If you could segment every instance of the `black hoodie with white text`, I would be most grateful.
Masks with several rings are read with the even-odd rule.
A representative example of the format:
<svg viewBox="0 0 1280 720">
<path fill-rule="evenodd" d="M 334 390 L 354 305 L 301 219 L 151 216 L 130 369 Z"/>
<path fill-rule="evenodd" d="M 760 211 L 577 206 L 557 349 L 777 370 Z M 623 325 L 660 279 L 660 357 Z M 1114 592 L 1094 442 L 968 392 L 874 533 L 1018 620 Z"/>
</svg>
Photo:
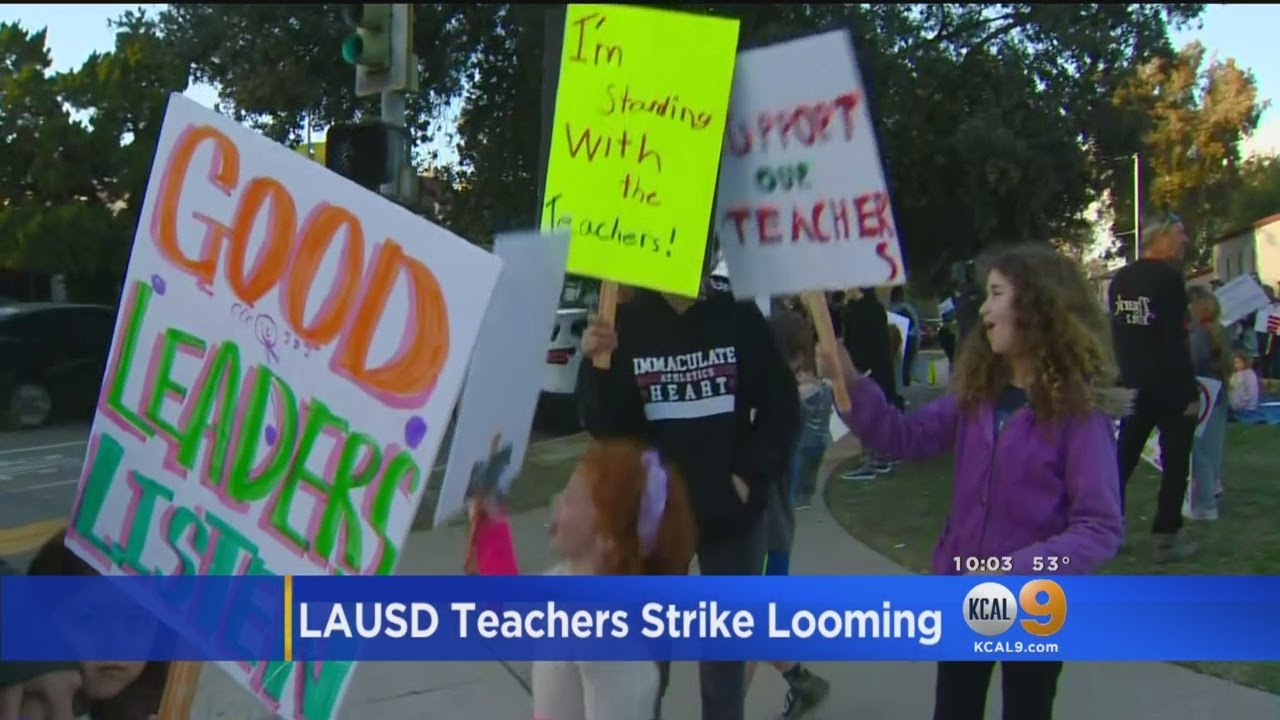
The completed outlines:
<svg viewBox="0 0 1280 720">
<path fill-rule="evenodd" d="M 1188 297 L 1182 273 L 1167 261 L 1144 258 L 1123 267 L 1113 277 L 1108 290 L 1112 334 L 1122 385 L 1138 391 L 1138 406 L 1158 413 L 1178 412 L 1199 399 L 1199 386 L 1192 362 L 1189 341 Z"/>
<path fill-rule="evenodd" d="M 800 412 L 796 380 L 779 350 L 766 320 L 755 303 L 737 303 L 732 296 L 715 293 L 679 313 L 658 293 L 638 291 L 630 301 L 617 306 L 615 327 L 619 343 L 608 370 L 597 370 L 588 358 L 583 359 L 577 389 L 578 410 L 585 429 L 595 438 L 630 436 L 645 439 L 684 473 L 702 541 L 746 533 L 762 516 L 773 483 L 783 483 L 799 428 Z M 742 502 L 732 484 L 734 473 L 749 486 L 747 502 Z"/>
</svg>

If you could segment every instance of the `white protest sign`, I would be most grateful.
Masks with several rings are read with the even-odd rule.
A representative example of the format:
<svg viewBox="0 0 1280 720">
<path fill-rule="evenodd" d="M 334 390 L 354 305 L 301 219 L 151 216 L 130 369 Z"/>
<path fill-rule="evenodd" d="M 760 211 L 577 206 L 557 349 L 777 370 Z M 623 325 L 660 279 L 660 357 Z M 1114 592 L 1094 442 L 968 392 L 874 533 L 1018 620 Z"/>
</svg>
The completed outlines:
<svg viewBox="0 0 1280 720">
<path fill-rule="evenodd" d="M 1251 275 L 1245 274 L 1238 277 L 1218 288 L 1215 293 L 1221 307 L 1221 324 L 1225 326 L 1239 321 L 1251 313 L 1269 306 L 1270 301 L 1260 286 Z"/>
<path fill-rule="evenodd" d="M 1255 332 L 1276 335 L 1280 335 L 1280 307 L 1273 306 L 1264 311 L 1258 312 L 1255 318 L 1255 324 L 1254 328 Z"/>
<path fill-rule="evenodd" d="M 901 341 L 899 344 L 900 363 L 905 361 L 905 353 L 910 325 L 910 319 L 902 315 L 887 311 L 886 312 L 889 322 L 898 329 Z"/>
<path fill-rule="evenodd" d="M 1203 377 L 1197 377 L 1200 394 L 1200 410 L 1195 431 L 1195 437 L 1202 436 L 1211 413 L 1215 407 L 1223 382 L 1214 379 Z"/>
<path fill-rule="evenodd" d="M 1197 377 L 1200 393 L 1200 409 L 1194 434 L 1197 438 L 1203 435 L 1210 415 L 1215 408 L 1219 392 L 1222 386 L 1222 382 L 1209 378 Z M 1159 443 L 1161 434 L 1155 429 L 1151 434 L 1141 453 L 1141 458 L 1153 466 L 1156 470 L 1161 471 L 1162 467 Z"/>
<path fill-rule="evenodd" d="M 501 261 L 487 252 L 179 94 L 172 94 L 166 110 L 125 280 L 124 294 L 66 544 L 100 573 L 235 575 L 389 574 L 394 571 L 456 401 Z M 229 675 L 285 718 L 325 720 L 336 715 L 356 663 L 273 663 L 221 663 Z M 239 621 L 227 616 L 218 632 L 231 632 Z"/>
<path fill-rule="evenodd" d="M 829 433 L 833 443 L 840 441 L 844 436 L 848 435 L 850 431 L 847 426 L 838 413 L 832 412 L 829 419 Z"/>
<path fill-rule="evenodd" d="M 1160 440 L 1160 434 L 1158 430 L 1152 432 L 1147 442 L 1144 446 L 1141 453 L 1141 458 L 1148 463 L 1158 471 L 1162 471 L 1161 453 L 1159 444 Z"/>
<path fill-rule="evenodd" d="M 733 282 L 733 291 L 741 298 L 798 294 L 806 291 L 903 284 L 905 280 L 901 250 L 863 86 L 848 33 L 842 29 L 738 53 L 719 180 L 715 227 Z"/>
<path fill-rule="evenodd" d="M 527 450 L 546 357 L 546 343 L 556 322 L 556 311 L 563 284 L 570 237 L 563 232 L 550 235 L 529 231 L 497 236 L 493 252 L 503 260 L 503 269 L 480 331 L 462 395 L 447 464 L 434 517 L 437 527 L 464 508 L 469 486 L 475 483 L 476 493 L 489 494 L 506 490 L 520 469 Z"/>
</svg>

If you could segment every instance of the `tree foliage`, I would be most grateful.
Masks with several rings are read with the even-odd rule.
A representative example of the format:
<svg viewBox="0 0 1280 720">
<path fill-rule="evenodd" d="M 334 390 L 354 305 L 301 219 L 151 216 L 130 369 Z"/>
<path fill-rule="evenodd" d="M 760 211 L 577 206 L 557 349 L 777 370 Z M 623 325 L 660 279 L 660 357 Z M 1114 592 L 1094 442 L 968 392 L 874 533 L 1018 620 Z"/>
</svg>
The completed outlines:
<svg viewBox="0 0 1280 720">
<path fill-rule="evenodd" d="M 851 28 L 865 79 L 911 277 L 926 286 L 942 284 L 949 262 L 970 257 L 988 244 L 1053 239 L 1069 244 L 1080 242 L 1084 207 L 1118 180 L 1098 159 L 1134 152 L 1152 129 L 1141 103 L 1116 102 L 1133 69 L 1173 56 L 1167 32 L 1200 16 L 1200 4 L 965 5 L 709 4 L 666 3 L 665 7 L 737 17 L 744 45 L 761 42 L 787 31 L 813 31 L 839 24 Z M 376 100 L 353 97 L 354 71 L 340 60 L 339 45 L 347 31 L 336 5 L 169 4 L 157 15 L 123 17 L 116 48 L 66 76 L 50 75 L 42 36 L 7 27 L 0 36 L 0 62 L 17 69 L 0 77 L 7 117 L 0 118 L 0 140 L 17 154 L 0 171 L 6 226 L 21 227 L 22 198 L 53 198 L 87 217 L 124 201 L 128 210 L 102 223 L 114 227 L 135 222 L 165 95 L 193 81 L 218 86 L 222 111 L 282 142 L 296 143 L 309 123 L 318 128 L 373 112 Z M 545 5 L 415 3 L 414 48 L 420 59 L 422 91 L 409 102 L 408 126 L 418 142 L 440 141 L 457 111 L 457 163 L 438 170 L 456 189 L 445 223 L 472 240 L 534 222 L 542 119 Z M 63 104 L 93 112 L 87 122 L 65 111 Z M 110 231 L 120 247 L 127 247 L 128 229 Z M 67 247 L 87 234 L 67 231 Z M 1213 136 L 1215 142 L 1231 144 L 1231 136 Z M 21 125 L 39 122 L 39 134 Z"/>
<path fill-rule="evenodd" d="M 1240 180 L 1234 192 L 1230 195 L 1224 215 L 1224 232 L 1228 232 L 1248 225 L 1263 218 L 1280 213 L 1280 159 L 1275 156 L 1262 156 L 1248 158 L 1240 165 Z"/>
<path fill-rule="evenodd" d="M 15 24 L 0 25 L 0 156 L 0 264 L 39 272 L 69 274 L 72 293 L 86 299 L 112 300 L 124 269 L 144 196 L 149 170 L 168 95 L 186 89 L 189 69 L 178 63 L 146 14 L 130 11 L 114 23 L 117 32 L 113 51 L 91 55 L 77 70 L 52 73 L 44 30 L 32 31 Z"/>
<path fill-rule="evenodd" d="M 1206 62 L 1206 49 L 1198 43 L 1190 43 L 1173 56 L 1152 59 L 1132 72 L 1115 94 L 1114 104 L 1128 110 L 1142 131 L 1142 150 L 1145 209 L 1175 210 L 1183 219 L 1192 237 L 1200 242 L 1204 261 L 1208 258 L 1207 243 L 1234 224 L 1229 205 L 1244 181 L 1241 171 L 1240 143 L 1256 129 L 1263 109 L 1252 74 L 1229 59 Z M 1123 196 L 1132 209 L 1132 191 Z"/>
</svg>

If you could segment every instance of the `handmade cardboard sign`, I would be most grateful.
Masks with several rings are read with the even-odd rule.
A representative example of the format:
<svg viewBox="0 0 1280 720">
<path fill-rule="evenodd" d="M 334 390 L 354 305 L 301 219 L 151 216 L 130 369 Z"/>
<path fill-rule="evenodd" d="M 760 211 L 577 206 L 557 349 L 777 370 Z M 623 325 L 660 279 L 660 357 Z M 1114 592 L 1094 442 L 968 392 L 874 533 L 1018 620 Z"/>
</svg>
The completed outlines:
<svg viewBox="0 0 1280 720">
<path fill-rule="evenodd" d="M 567 11 L 542 212 L 541 228 L 571 232 L 568 273 L 693 297 L 698 295 L 737 43 L 738 20 L 622 5 L 570 4 Z"/>
<path fill-rule="evenodd" d="M 69 547 L 101 573 L 217 575 L 390 574 L 394 569 L 450 418 L 502 262 L 491 254 L 334 174 L 176 93 L 169 100 L 126 276 L 124 294 L 67 539 Z M 351 677 L 353 663 L 224 663 L 227 672 L 283 717 L 310 720 L 333 718 Z"/>
<path fill-rule="evenodd" d="M 568 244 L 567 232 L 546 235 L 532 231 L 497 236 L 493 252 L 505 262 L 482 326 L 459 406 L 458 415 L 435 515 L 436 526 L 462 511 L 468 496 L 492 496 L 507 489 L 520 468 L 528 445 L 546 357 L 546 344 L 556 322 L 556 309 L 564 279 Z"/>
<path fill-rule="evenodd" d="M 898 285 L 905 281 L 901 251 L 863 84 L 848 33 L 841 29 L 738 53 L 720 174 L 715 226 L 739 298 L 787 295 L 816 290 Z"/>
<path fill-rule="evenodd" d="M 1270 300 L 1256 280 L 1249 274 L 1239 276 L 1218 288 L 1215 293 L 1221 307 L 1221 324 L 1225 326 L 1237 322 L 1253 312 L 1267 308 L 1270 304 Z"/>
</svg>

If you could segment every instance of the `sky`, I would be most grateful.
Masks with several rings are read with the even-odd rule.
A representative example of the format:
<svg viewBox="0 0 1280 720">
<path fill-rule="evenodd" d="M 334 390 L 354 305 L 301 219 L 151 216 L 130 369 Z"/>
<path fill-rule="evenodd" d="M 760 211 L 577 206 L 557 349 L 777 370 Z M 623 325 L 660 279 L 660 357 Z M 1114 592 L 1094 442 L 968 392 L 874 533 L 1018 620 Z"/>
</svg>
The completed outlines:
<svg viewBox="0 0 1280 720">
<path fill-rule="evenodd" d="M 1238 64 L 1254 71 L 1261 99 L 1271 101 L 1273 107 L 1264 112 L 1259 130 L 1244 144 L 1246 155 L 1258 152 L 1274 153 L 1280 150 L 1280 53 L 1274 53 L 1274 26 L 1280 18 L 1280 7 L 1266 4 L 1252 5 L 1209 5 L 1203 17 L 1203 27 L 1176 33 L 1174 43 L 1180 45 L 1196 39 L 1218 56 L 1235 58 Z M 83 62 L 92 52 L 112 50 L 115 34 L 106 21 L 118 17 L 126 10 L 139 7 L 162 7 L 131 4 L 67 5 L 3 4 L 0 8 L 0 22 L 18 21 L 28 29 L 48 27 L 48 40 L 55 71 L 70 70 Z M 217 95 L 215 88 L 202 85 L 189 89 L 186 95 L 211 108 L 216 101 Z"/>
</svg>

